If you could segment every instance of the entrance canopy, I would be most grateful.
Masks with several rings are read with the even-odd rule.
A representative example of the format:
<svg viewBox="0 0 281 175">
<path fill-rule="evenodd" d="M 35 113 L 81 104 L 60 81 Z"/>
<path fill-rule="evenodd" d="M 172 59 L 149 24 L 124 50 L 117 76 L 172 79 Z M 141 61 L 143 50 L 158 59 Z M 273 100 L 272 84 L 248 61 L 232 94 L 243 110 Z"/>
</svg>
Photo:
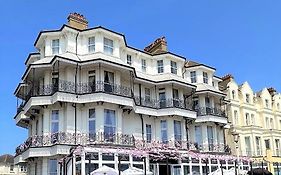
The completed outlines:
<svg viewBox="0 0 281 175">
<path fill-rule="evenodd" d="M 144 175 L 144 173 L 145 175 L 144 170 L 134 167 L 129 167 L 129 168 L 123 171 L 122 174 L 125 175 Z M 147 170 L 146 175 L 153 175 L 153 173 L 148 171 Z"/>
<path fill-rule="evenodd" d="M 118 170 L 112 168 L 107 166 L 101 166 L 103 167 L 99 168 L 96 170 L 90 173 L 90 175 L 117 175 L 119 174 Z"/>
</svg>

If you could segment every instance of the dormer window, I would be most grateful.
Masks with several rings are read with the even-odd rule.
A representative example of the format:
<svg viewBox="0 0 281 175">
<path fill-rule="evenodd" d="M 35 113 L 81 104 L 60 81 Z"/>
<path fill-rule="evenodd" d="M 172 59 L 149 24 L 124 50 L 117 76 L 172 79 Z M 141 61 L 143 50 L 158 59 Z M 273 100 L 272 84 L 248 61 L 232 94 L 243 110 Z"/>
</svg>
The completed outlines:
<svg viewBox="0 0 281 175">
<path fill-rule="evenodd" d="M 106 38 L 104 38 L 104 52 L 108 54 L 113 55 L 113 40 Z"/>
<path fill-rule="evenodd" d="M 60 44 L 59 39 L 56 39 L 52 40 L 52 53 L 53 55 L 58 54 L 59 54 Z"/>
<path fill-rule="evenodd" d="M 196 83 L 197 82 L 196 71 L 191 71 L 190 74 L 191 83 Z"/>
<path fill-rule="evenodd" d="M 158 73 L 163 73 L 164 71 L 163 60 L 159 60 L 158 59 L 157 64 Z"/>
<path fill-rule="evenodd" d="M 246 103 L 250 103 L 250 94 L 246 94 Z"/>
<path fill-rule="evenodd" d="M 88 38 L 88 52 L 91 53 L 95 52 L 95 37 L 92 37 Z"/>
<path fill-rule="evenodd" d="M 268 108 L 269 108 L 269 100 L 267 99 L 265 99 L 265 107 Z"/>
<path fill-rule="evenodd" d="M 208 76 L 207 72 L 203 72 L 203 82 L 206 84 L 208 84 Z"/>
<path fill-rule="evenodd" d="M 132 59 L 131 55 L 127 55 L 127 64 L 131 65 L 132 63 Z"/>
<path fill-rule="evenodd" d="M 170 65 L 171 63 L 171 73 L 176 74 L 177 74 L 177 63 L 173 61 L 171 61 Z"/>
</svg>

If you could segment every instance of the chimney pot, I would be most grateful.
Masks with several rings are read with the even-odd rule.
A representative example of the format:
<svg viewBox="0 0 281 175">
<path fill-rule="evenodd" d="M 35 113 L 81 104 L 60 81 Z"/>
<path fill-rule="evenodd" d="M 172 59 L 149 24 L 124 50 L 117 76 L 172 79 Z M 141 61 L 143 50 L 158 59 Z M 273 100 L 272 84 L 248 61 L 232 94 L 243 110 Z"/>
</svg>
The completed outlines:
<svg viewBox="0 0 281 175">
<path fill-rule="evenodd" d="M 72 27 L 80 30 L 84 30 L 88 28 L 88 22 L 86 18 L 82 15 L 78 13 L 74 12 L 76 13 L 70 13 L 67 19 L 68 19 L 68 25 Z"/>
</svg>

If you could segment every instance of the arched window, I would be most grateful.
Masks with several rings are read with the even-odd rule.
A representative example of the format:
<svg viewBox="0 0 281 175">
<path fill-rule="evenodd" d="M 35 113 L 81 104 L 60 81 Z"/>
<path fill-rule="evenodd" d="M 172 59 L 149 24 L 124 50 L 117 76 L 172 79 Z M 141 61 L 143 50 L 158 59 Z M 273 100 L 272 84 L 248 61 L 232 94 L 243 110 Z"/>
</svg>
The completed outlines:
<svg viewBox="0 0 281 175">
<path fill-rule="evenodd" d="M 235 94 L 236 96 L 235 91 L 235 90 L 232 90 L 232 99 L 235 99 Z"/>
<path fill-rule="evenodd" d="M 277 109 L 280 110 L 280 105 L 281 104 L 277 103 Z"/>
</svg>

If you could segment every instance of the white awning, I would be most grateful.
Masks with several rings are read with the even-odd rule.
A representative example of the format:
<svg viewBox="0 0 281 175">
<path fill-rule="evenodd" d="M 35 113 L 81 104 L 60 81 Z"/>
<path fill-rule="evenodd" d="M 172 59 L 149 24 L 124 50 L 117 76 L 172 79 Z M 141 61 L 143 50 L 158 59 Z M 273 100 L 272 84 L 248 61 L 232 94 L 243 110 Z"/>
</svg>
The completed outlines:
<svg viewBox="0 0 281 175">
<path fill-rule="evenodd" d="M 110 167 L 106 166 L 101 166 L 103 167 L 99 168 L 96 170 L 90 173 L 90 175 L 119 175 L 119 171 Z"/>
<path fill-rule="evenodd" d="M 144 175 L 145 174 L 143 169 L 141 169 L 134 167 L 129 167 L 129 168 L 123 171 L 122 174 L 125 175 Z M 146 175 L 152 175 L 153 173 L 148 171 L 147 170 Z"/>
</svg>

